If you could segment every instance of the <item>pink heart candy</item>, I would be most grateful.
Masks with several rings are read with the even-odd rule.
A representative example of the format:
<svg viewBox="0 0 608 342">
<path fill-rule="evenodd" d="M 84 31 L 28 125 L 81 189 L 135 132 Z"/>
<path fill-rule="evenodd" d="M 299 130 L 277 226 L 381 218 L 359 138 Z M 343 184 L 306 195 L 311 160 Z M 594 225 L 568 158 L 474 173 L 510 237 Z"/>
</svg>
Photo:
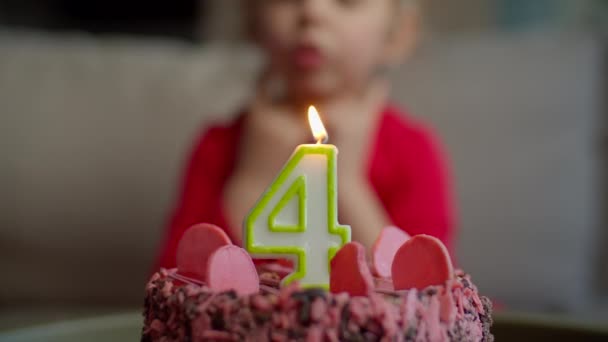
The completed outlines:
<svg viewBox="0 0 608 342">
<path fill-rule="evenodd" d="M 441 241 L 434 237 L 426 235 L 416 235 L 407 241 L 400 247 L 395 255 L 392 265 L 392 277 L 395 290 L 405 290 L 414 288 L 421 289 L 434 285 L 442 285 L 452 278 L 454 273 L 450 257 L 446 247 Z"/>
<path fill-rule="evenodd" d="M 240 295 L 247 295 L 259 292 L 259 277 L 252 259 L 250 255 L 242 248 L 232 245 L 228 245 L 219 248 L 210 256 L 207 269 L 206 283 L 212 289 L 218 291 L 234 290 Z"/>
<path fill-rule="evenodd" d="M 201 223 L 191 227 L 185 232 L 178 245 L 176 256 L 177 267 L 180 274 L 200 280 L 204 281 L 207 271 L 208 260 L 211 254 L 221 247 L 232 244 L 229 238 L 222 229 L 214 225 L 205 223 Z"/>
<path fill-rule="evenodd" d="M 391 269 L 394 258 L 397 251 L 410 237 L 409 235 L 399 228 L 392 226 L 388 226 L 383 229 L 372 247 L 372 270 L 377 277 L 390 278 L 391 276 Z"/>
<path fill-rule="evenodd" d="M 365 249 L 359 242 L 351 242 L 344 245 L 336 254 L 331 261 L 330 284 L 330 291 L 333 293 L 347 292 L 352 296 L 365 296 L 371 293 L 374 289 L 374 281 L 365 258 Z"/>
</svg>

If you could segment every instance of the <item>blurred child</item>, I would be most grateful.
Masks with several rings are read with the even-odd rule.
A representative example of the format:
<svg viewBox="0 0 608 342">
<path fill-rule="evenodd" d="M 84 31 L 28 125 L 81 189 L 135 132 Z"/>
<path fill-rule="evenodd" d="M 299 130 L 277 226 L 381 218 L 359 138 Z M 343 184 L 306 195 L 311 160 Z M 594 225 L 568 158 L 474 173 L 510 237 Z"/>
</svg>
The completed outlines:
<svg viewBox="0 0 608 342">
<path fill-rule="evenodd" d="M 186 229 L 195 223 L 208 222 L 223 227 L 236 244 L 242 242 L 242 223 L 245 216 L 272 181 L 298 144 L 308 143 L 312 140 L 305 109 L 313 103 L 319 110 L 329 133 L 331 143 L 339 147 L 338 174 L 339 223 L 351 225 L 353 239 L 370 248 L 382 228 L 388 225 L 398 226 L 411 235 L 423 233 L 439 237 L 450 249 L 452 245 L 454 219 L 445 162 L 435 139 L 428 130 L 388 102 L 387 72 L 405 59 L 416 41 L 418 24 L 417 7 L 411 1 L 393 0 L 248 0 L 247 4 L 251 37 L 265 53 L 267 62 L 253 100 L 232 124 L 209 128 L 197 141 L 185 174 L 178 203 L 170 227 L 165 236 L 160 256 L 160 267 L 175 267 L 175 253 L 178 241 Z"/>
</svg>

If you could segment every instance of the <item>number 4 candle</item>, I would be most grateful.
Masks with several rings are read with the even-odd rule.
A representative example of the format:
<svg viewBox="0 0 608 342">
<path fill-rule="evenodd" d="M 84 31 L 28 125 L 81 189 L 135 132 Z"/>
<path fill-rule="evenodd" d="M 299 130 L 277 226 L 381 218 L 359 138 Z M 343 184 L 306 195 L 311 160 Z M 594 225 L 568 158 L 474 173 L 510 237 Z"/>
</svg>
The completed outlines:
<svg viewBox="0 0 608 342">
<path fill-rule="evenodd" d="M 291 258 L 294 262 L 295 272 L 284 279 L 284 285 L 297 280 L 305 287 L 329 288 L 330 261 L 339 248 L 349 242 L 351 235 L 350 227 L 337 224 L 337 149 L 334 145 L 324 144 L 328 135 L 315 108 L 311 106 L 308 111 L 308 119 L 317 144 L 309 144 L 299 145 L 276 178 L 258 201 L 245 220 L 244 227 L 245 247 L 253 256 L 261 258 Z"/>
</svg>

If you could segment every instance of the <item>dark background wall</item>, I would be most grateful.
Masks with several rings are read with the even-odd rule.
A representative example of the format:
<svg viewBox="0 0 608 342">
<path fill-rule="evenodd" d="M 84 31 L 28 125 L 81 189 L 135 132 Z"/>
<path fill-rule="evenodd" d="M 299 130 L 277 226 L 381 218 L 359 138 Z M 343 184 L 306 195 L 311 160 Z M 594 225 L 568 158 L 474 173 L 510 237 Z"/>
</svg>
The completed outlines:
<svg viewBox="0 0 608 342">
<path fill-rule="evenodd" d="M 76 30 L 99 34 L 124 33 L 128 34 L 165 36 L 190 40 L 195 39 L 200 16 L 202 12 L 199 8 L 200 0 L 160 1 L 148 1 L 142 0 L 120 1 L 116 0 L 100 1 L 65 0 L 0 0 L 0 24 L 9 27 L 24 27 L 49 30 Z"/>
</svg>

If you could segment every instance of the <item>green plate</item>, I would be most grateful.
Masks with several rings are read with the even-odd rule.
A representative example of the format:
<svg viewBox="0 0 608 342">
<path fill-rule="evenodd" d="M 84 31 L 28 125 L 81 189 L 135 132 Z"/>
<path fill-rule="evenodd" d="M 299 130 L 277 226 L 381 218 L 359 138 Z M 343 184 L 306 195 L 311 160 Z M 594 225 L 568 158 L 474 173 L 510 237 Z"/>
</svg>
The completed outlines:
<svg viewBox="0 0 608 342">
<path fill-rule="evenodd" d="M 95 341 L 137 341 L 141 339 L 142 317 L 140 312 L 128 312 L 120 314 L 101 316 L 95 318 L 72 320 L 42 325 L 0 333 L 0 341 L 13 342 L 27 341 L 32 342 L 43 341 L 48 342 Z M 492 331 L 498 342 L 505 341 L 515 341 L 519 342 L 536 341 L 608 341 L 608 325 L 597 322 L 593 324 L 549 315 L 535 315 L 511 313 L 507 314 L 496 314 Z"/>
<path fill-rule="evenodd" d="M 137 341 L 141 339 L 141 331 L 143 318 L 140 312 L 131 312 L 90 318 L 66 321 L 41 325 L 37 326 L 0 333 L 0 341 L 13 342 L 35 342 L 40 341 L 55 342 L 88 341 L 92 342 L 103 341 Z"/>
<path fill-rule="evenodd" d="M 605 320 L 593 320 L 578 318 L 572 315 L 568 316 L 545 314 L 538 314 L 516 313 L 498 313 L 493 315 L 494 323 L 491 330 L 498 342 L 503 341 L 515 341 L 519 342 L 534 341 L 584 341 L 588 342 L 599 341 L 608 342 L 608 322 Z"/>
</svg>

